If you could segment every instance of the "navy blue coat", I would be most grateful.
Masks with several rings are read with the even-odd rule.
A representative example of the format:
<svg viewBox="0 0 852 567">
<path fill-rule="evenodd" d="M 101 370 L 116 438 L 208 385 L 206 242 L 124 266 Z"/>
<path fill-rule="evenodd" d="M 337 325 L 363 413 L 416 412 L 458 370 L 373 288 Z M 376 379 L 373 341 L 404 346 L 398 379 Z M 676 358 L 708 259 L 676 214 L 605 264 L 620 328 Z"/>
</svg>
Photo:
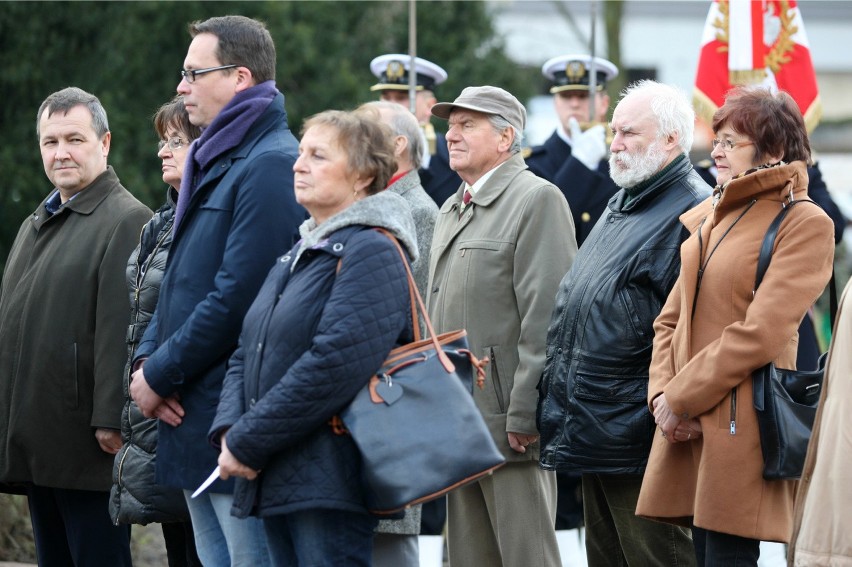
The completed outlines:
<svg viewBox="0 0 852 567">
<path fill-rule="evenodd" d="M 278 259 L 246 316 L 238 350 L 231 359 L 216 418 L 209 434 L 214 444 L 226 428 L 228 448 L 241 463 L 262 472 L 254 482 L 238 478 L 232 512 L 239 517 L 277 515 L 304 509 L 335 509 L 365 512 L 359 452 L 351 437 L 334 434 L 328 422 L 343 409 L 378 370 L 393 347 L 412 341 L 407 277 L 399 253 L 386 236 L 362 226 L 350 226 L 334 232 L 327 240 L 303 252 L 291 274 L 294 250 Z"/>
<path fill-rule="evenodd" d="M 533 173 L 549 181 L 558 187 L 568 202 L 573 217 L 578 248 L 583 243 L 607 207 L 608 200 L 620 189 L 609 177 L 609 168 L 606 160 L 601 161 L 597 170 L 590 170 L 578 160 L 571 155 L 571 147 L 554 132 L 543 145 L 531 149 L 529 155 L 524 157 L 527 165 Z"/>
<path fill-rule="evenodd" d="M 418 171 L 423 188 L 440 208 L 447 199 L 457 191 L 462 182 L 459 176 L 449 165 L 449 154 L 445 134 L 436 133 L 436 153 L 430 157 L 429 169 L 421 168 Z"/>
<path fill-rule="evenodd" d="M 241 144 L 216 160 L 201 180 L 175 235 L 155 314 L 136 353 L 136 360 L 148 356 L 144 369 L 147 382 L 163 398 L 177 393 L 187 413 L 177 428 L 160 421 L 156 483 L 193 490 L 208 476 L 217 463 L 218 451 L 206 442 L 207 432 L 214 418 L 228 359 L 237 346 L 241 321 L 276 258 L 291 246 L 305 212 L 295 201 L 292 168 L 297 156 L 298 142 L 287 127 L 284 97 L 280 93 L 247 132 Z M 231 482 L 211 486 L 212 491 L 231 492 Z"/>
</svg>

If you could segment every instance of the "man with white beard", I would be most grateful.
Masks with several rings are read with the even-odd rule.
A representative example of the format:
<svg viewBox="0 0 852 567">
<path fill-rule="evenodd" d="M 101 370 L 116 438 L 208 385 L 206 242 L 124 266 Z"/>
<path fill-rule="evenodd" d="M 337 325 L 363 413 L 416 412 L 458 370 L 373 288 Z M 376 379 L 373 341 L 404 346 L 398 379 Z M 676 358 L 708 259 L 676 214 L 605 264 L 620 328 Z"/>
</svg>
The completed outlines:
<svg viewBox="0 0 852 567">
<path fill-rule="evenodd" d="M 693 140 L 694 113 L 686 96 L 680 90 L 650 80 L 628 86 L 613 113 L 610 176 L 620 188 L 590 233 L 560 285 L 547 337 L 547 360 L 539 388 L 538 427 L 541 437 L 540 465 L 543 469 L 582 475 L 587 558 L 590 567 L 618 565 L 696 565 L 690 530 L 641 518 L 634 514 L 655 426 L 646 402 L 653 335 L 653 324 L 677 278 L 680 266 L 679 247 L 694 227 L 682 227 L 678 217 L 710 196 L 710 188 L 693 169 L 687 156 Z"/>
</svg>

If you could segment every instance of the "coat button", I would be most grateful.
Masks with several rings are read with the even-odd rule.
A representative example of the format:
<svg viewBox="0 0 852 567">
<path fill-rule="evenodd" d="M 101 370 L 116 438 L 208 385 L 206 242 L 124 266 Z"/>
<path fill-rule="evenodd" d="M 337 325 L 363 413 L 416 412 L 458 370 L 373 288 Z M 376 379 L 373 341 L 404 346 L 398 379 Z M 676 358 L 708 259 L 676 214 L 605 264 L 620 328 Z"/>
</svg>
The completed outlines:
<svg viewBox="0 0 852 567">
<path fill-rule="evenodd" d="M 439 291 L 439 287 L 437 286 L 436 286 L 432 289 L 432 293 L 437 293 Z"/>
<path fill-rule="evenodd" d="M 255 406 L 256 402 L 255 398 L 251 398 L 250 401 L 250 408 L 253 408 Z"/>
<path fill-rule="evenodd" d="M 261 352 L 263 345 L 262 341 L 257 344 L 257 351 L 258 353 Z"/>
<path fill-rule="evenodd" d="M 332 250 L 336 252 L 339 252 L 343 250 L 344 245 L 341 243 L 336 243 L 332 246 Z"/>
</svg>

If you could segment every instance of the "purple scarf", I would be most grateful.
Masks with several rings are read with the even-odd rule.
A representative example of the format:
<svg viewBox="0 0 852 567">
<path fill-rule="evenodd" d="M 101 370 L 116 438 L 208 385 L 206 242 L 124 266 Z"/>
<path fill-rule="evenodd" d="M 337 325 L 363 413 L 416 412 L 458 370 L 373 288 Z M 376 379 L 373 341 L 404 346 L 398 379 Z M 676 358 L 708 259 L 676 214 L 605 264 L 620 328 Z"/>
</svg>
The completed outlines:
<svg viewBox="0 0 852 567">
<path fill-rule="evenodd" d="M 210 166 L 215 160 L 241 143 L 247 131 L 267 108 L 278 93 L 274 81 L 270 80 L 251 87 L 235 95 L 232 99 L 220 112 L 203 132 L 201 136 L 191 144 L 185 165 L 174 219 L 173 232 L 177 234 L 179 225 L 199 182 L 209 170 Z"/>
</svg>

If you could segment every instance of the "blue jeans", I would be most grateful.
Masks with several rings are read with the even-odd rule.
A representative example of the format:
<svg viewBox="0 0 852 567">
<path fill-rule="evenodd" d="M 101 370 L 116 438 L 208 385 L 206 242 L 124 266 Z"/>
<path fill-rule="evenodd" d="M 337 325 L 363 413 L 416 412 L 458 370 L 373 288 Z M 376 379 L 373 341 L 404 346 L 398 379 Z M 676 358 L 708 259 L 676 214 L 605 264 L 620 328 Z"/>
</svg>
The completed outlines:
<svg viewBox="0 0 852 567">
<path fill-rule="evenodd" d="M 273 564 L 277 566 L 344 567 L 370 567 L 372 560 L 372 548 L 373 532 L 378 520 L 366 514 L 347 511 L 318 509 L 299 511 L 283 515 L 267 517 L 263 520 Z"/>
<path fill-rule="evenodd" d="M 757 567 L 760 553 L 760 541 L 753 539 L 692 527 L 694 545 L 699 567 L 722 565 L 726 567 Z"/>
<path fill-rule="evenodd" d="M 239 519 L 231 515 L 230 511 L 234 496 L 230 494 L 203 493 L 193 500 L 190 492 L 185 490 L 184 494 L 191 517 L 198 556 L 205 567 L 272 567 L 262 523 L 258 518 Z"/>
</svg>

